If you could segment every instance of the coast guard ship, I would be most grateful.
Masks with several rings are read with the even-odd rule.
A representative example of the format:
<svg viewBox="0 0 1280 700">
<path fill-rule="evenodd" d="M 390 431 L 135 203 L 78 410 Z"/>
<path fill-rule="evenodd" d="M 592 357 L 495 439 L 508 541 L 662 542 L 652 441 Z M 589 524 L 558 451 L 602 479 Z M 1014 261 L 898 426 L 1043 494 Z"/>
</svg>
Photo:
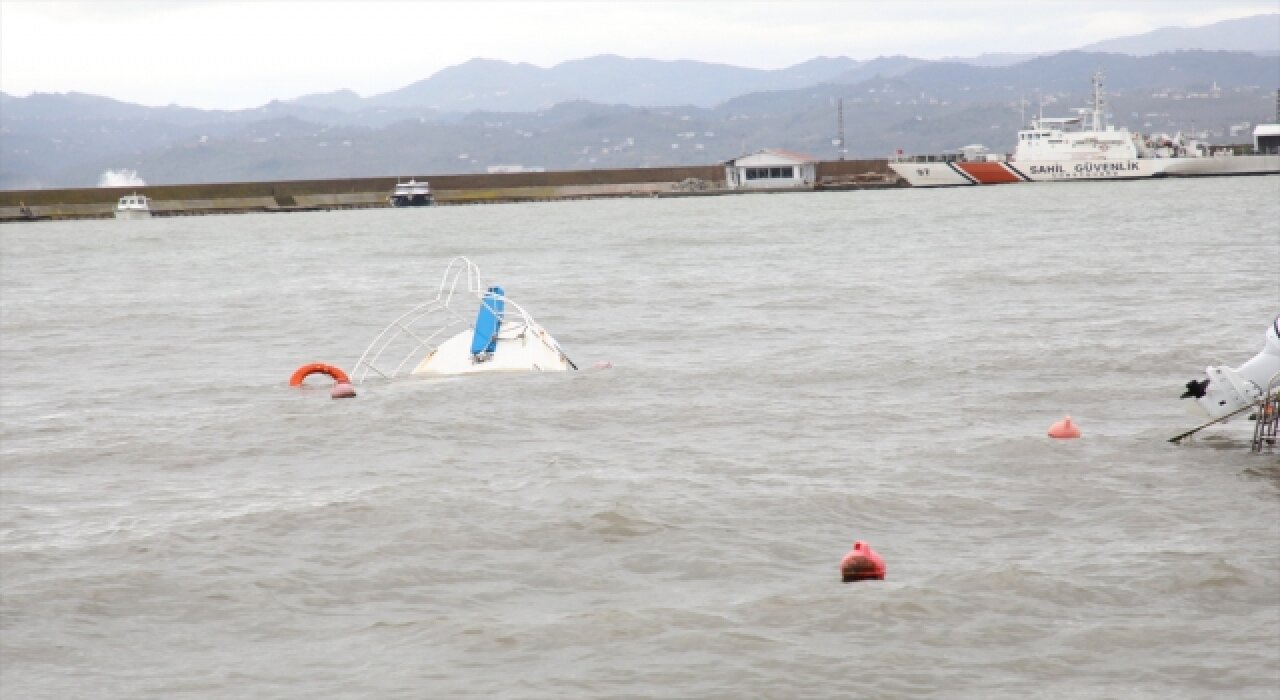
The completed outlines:
<svg viewBox="0 0 1280 700">
<path fill-rule="evenodd" d="M 1029 128 L 1020 131 L 1013 155 L 994 154 L 979 145 L 968 146 L 958 152 L 936 156 L 897 157 L 888 166 L 913 186 L 926 187 L 1090 180 L 1131 179 L 1172 176 L 1188 177 L 1194 176 L 1266 174 L 1280 174 L 1280 154 L 1237 154 L 1230 148 L 1214 147 L 1195 139 L 1162 135 L 1145 138 L 1140 134 L 1105 124 L 1102 76 L 1100 72 L 1093 75 L 1093 94 L 1090 107 L 1077 110 L 1077 116 L 1033 119 Z"/>
</svg>

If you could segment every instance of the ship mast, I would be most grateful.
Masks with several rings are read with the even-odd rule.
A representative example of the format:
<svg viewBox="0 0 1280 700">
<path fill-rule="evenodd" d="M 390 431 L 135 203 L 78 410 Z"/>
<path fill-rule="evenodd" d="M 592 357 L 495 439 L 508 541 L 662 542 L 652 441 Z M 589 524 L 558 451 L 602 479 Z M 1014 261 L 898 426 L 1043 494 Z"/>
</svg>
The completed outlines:
<svg viewBox="0 0 1280 700">
<path fill-rule="evenodd" d="M 839 98 L 837 105 L 838 129 L 838 136 L 835 143 L 838 147 L 838 152 L 839 160 L 844 161 L 847 150 L 845 143 L 845 137 L 843 111 L 843 98 Z"/>
<path fill-rule="evenodd" d="M 1103 131 L 1103 113 L 1104 99 L 1102 86 L 1103 74 L 1099 69 L 1093 76 L 1092 120 L 1091 131 Z"/>
</svg>

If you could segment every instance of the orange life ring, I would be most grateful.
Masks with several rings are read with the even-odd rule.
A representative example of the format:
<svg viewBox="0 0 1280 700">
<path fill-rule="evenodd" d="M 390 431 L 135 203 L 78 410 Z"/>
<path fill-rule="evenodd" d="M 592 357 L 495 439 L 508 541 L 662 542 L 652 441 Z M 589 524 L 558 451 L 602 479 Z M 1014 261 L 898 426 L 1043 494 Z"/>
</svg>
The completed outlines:
<svg viewBox="0 0 1280 700">
<path fill-rule="evenodd" d="M 343 370 L 335 366 L 322 363 L 311 363 L 298 368 L 293 374 L 289 381 L 290 386 L 300 386 L 307 377 L 313 374 L 324 374 L 329 376 L 339 383 L 350 383 L 348 376 Z"/>
</svg>

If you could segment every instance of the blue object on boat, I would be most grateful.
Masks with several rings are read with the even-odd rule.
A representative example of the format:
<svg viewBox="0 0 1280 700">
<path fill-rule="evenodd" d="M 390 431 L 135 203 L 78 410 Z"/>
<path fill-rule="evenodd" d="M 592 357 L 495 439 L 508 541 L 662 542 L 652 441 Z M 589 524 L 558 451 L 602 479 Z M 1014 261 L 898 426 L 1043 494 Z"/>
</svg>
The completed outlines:
<svg viewBox="0 0 1280 700">
<path fill-rule="evenodd" d="M 476 319 L 471 347 L 471 355 L 479 355 L 494 352 L 498 333 L 504 308 L 504 292 L 501 287 L 494 286 L 488 288 L 487 292 L 481 303 Z"/>
</svg>

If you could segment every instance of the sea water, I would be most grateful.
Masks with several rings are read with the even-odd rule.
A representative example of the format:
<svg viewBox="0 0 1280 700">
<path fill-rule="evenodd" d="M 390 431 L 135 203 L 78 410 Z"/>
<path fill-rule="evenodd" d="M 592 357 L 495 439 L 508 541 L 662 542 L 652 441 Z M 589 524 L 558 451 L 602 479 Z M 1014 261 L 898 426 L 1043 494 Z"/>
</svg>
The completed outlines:
<svg viewBox="0 0 1280 700">
<path fill-rule="evenodd" d="M 1180 447 L 1166 440 L 1198 423 L 1177 397 L 1209 365 L 1238 366 L 1261 349 L 1266 327 L 1280 312 L 1280 177 L 647 199 L 5 225 L 0 231 L 0 694 L 5 698 L 746 698 L 1275 698 L 1280 687 L 1280 457 L 1250 452 L 1251 422 L 1214 426 Z M 464 254 L 554 334 L 581 372 L 364 382 L 355 400 L 331 401 L 326 382 L 286 386 L 295 367 L 321 361 L 348 369 L 384 324 L 434 294 L 447 262 Z M 886 581 L 841 584 L 837 564 L 856 538 L 867 540 L 887 561 Z M 1045 431 L 1069 413 L 1083 438 L 1056 442 Z"/>
</svg>

